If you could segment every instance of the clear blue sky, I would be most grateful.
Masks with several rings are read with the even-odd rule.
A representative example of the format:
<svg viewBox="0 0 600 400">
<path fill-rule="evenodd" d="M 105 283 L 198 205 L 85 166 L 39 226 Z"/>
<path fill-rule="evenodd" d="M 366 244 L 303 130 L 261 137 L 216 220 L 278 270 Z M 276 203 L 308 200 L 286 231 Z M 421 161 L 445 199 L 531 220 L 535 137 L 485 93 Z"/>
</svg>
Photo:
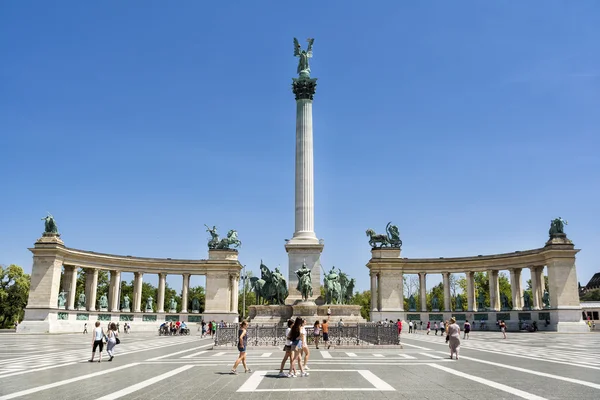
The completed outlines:
<svg viewBox="0 0 600 400">
<path fill-rule="evenodd" d="M 380 232 L 390 220 L 400 227 L 405 257 L 447 257 L 510 252 L 544 246 L 551 218 L 561 216 L 569 221 L 566 231 L 579 249 L 578 276 L 583 285 L 600 267 L 600 142 L 598 131 L 600 124 L 600 4 L 595 1 L 474 2 L 318 1 L 193 2 L 129 1 L 80 2 L 9 1 L 0 4 L 0 148 L 2 153 L 0 215 L 0 264 L 16 263 L 31 271 L 30 248 L 43 231 L 42 218 L 48 210 L 55 216 L 66 246 L 100 252 L 151 257 L 206 258 L 205 223 L 238 231 L 243 244 L 239 259 L 256 272 L 261 258 L 271 267 L 288 265 L 283 241 L 294 233 L 294 185 L 295 105 L 290 83 L 297 66 L 291 38 L 316 37 L 311 68 L 319 83 L 314 102 L 314 128 L 316 233 L 326 241 L 321 263 L 328 269 L 334 264 L 358 279 L 358 289 L 368 289 L 367 261 L 371 257 L 364 230 L 371 227 Z M 169 277 L 171 286 L 181 288 L 181 277 Z"/>
</svg>

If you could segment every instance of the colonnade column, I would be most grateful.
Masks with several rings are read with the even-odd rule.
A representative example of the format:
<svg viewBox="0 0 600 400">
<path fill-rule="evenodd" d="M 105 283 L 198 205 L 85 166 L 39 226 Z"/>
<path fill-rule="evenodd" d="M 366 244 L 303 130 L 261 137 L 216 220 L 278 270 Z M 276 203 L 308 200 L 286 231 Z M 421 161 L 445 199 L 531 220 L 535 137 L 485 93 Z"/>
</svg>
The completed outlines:
<svg viewBox="0 0 600 400">
<path fill-rule="evenodd" d="M 77 283 L 78 273 L 78 266 L 68 266 L 72 270 L 70 276 L 69 288 L 67 306 L 67 310 L 75 310 L 75 300 Z"/>
<path fill-rule="evenodd" d="M 490 309 L 493 311 L 499 311 L 500 309 L 499 287 L 498 274 L 498 270 L 489 270 L 488 273 L 490 293 Z"/>
<path fill-rule="evenodd" d="M 378 300 L 377 291 L 377 274 L 374 270 L 370 272 L 371 286 L 371 311 L 375 311 L 374 312 L 378 311 L 377 298 Z"/>
<path fill-rule="evenodd" d="M 477 306 L 475 300 L 475 291 L 474 272 L 472 271 L 467 271 L 466 273 L 467 287 L 467 304 L 468 302 L 467 309 L 469 311 L 477 311 Z"/>
<path fill-rule="evenodd" d="M 422 272 L 419 273 L 420 289 L 420 298 L 421 312 L 427 312 L 426 295 L 426 273 Z"/>
<path fill-rule="evenodd" d="M 235 274 L 234 274 L 232 278 L 232 287 L 233 295 L 232 297 L 233 299 L 231 307 L 231 312 L 239 313 L 238 312 L 239 292 L 239 275 Z"/>
<path fill-rule="evenodd" d="M 96 301 L 98 281 L 98 269 L 86 269 L 86 287 L 89 280 L 89 286 L 87 289 L 86 293 L 87 307 L 88 311 L 96 311 Z"/>
<path fill-rule="evenodd" d="M 142 292 L 143 272 L 136 272 L 134 273 L 133 304 L 133 312 L 141 312 Z"/>
<path fill-rule="evenodd" d="M 514 268 L 510 270 L 511 291 L 512 297 L 513 310 L 522 310 L 523 304 L 522 306 L 521 295 L 522 291 L 521 284 L 521 276 L 522 268 Z"/>
<path fill-rule="evenodd" d="M 539 308 L 542 309 L 544 308 L 543 303 L 543 294 L 545 290 L 544 268 L 543 266 L 538 266 L 540 267 L 536 267 L 536 272 L 538 285 L 537 296 L 538 300 Z"/>
<path fill-rule="evenodd" d="M 542 297 L 540 293 L 541 289 L 544 285 L 543 272 L 543 267 L 535 266 L 530 268 L 532 286 L 533 310 L 537 310 L 541 309 L 541 301 Z"/>
<path fill-rule="evenodd" d="M 450 288 L 450 272 L 446 272 L 441 275 L 443 275 L 444 297 L 444 311 L 448 312 L 451 311 L 451 307 Z"/>
<path fill-rule="evenodd" d="M 183 274 L 183 278 L 182 297 L 182 306 L 181 313 L 186 313 L 188 312 L 187 308 L 188 302 L 188 293 L 190 274 Z"/>
<path fill-rule="evenodd" d="M 379 311 L 382 311 L 383 307 L 382 296 L 382 289 L 383 283 L 382 276 L 382 272 L 380 271 L 377 275 L 377 307 Z"/>
<path fill-rule="evenodd" d="M 116 270 L 111 270 L 110 273 L 109 301 L 109 310 L 112 312 L 118 312 L 119 308 L 120 288 L 121 272 Z"/>
<path fill-rule="evenodd" d="M 157 302 L 157 312 L 160 313 L 164 313 L 164 309 L 165 293 L 166 274 L 164 273 L 159 273 L 158 297 Z"/>
</svg>

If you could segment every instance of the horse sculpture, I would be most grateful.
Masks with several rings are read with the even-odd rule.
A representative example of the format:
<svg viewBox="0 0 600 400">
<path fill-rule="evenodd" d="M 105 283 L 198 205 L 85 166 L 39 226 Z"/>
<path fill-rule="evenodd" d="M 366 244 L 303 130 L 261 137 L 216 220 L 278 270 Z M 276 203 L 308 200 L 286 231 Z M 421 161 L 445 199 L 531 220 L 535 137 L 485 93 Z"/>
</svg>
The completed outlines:
<svg viewBox="0 0 600 400">
<path fill-rule="evenodd" d="M 233 230 L 229 230 L 226 238 L 221 239 L 219 243 L 217 244 L 216 249 L 229 249 L 231 245 L 235 248 L 237 248 L 241 246 L 241 242 L 238 238 L 237 233 L 237 231 L 232 229 Z"/>
<path fill-rule="evenodd" d="M 348 283 L 345 293 L 345 298 L 344 300 L 345 304 L 351 304 L 351 303 L 354 293 L 353 293 L 356 282 L 355 278 L 352 278 Z"/>
<path fill-rule="evenodd" d="M 325 280 L 325 286 L 326 298 L 325 300 L 326 304 L 342 304 L 342 295 L 341 286 L 339 281 L 331 280 Z"/>
<path fill-rule="evenodd" d="M 270 271 L 268 267 L 263 264 L 261 259 L 260 271 L 261 269 L 261 278 L 253 277 L 251 278 L 251 284 L 257 299 L 257 304 L 279 304 L 283 305 L 288 295 L 287 283 L 277 268 L 275 272 Z"/>
<path fill-rule="evenodd" d="M 381 234 L 377 234 L 374 230 L 370 229 L 366 229 L 366 234 L 369 238 L 369 243 L 372 248 L 381 248 L 386 247 L 399 248 L 402 246 L 402 242 L 400 239 L 399 231 L 397 226 L 393 225 L 389 222 L 386 226 L 386 235 Z M 379 246 L 376 245 L 379 243 Z"/>
</svg>

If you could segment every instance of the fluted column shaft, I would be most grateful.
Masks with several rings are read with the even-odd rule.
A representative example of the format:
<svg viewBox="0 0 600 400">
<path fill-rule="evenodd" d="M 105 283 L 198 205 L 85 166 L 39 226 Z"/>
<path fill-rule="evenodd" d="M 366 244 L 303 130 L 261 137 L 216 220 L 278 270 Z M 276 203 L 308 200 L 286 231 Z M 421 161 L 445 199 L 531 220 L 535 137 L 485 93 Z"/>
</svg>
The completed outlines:
<svg viewBox="0 0 600 400">
<path fill-rule="evenodd" d="M 78 267 L 74 266 L 69 266 L 69 269 L 71 269 L 71 273 L 69 277 L 70 278 L 69 287 L 67 307 L 65 307 L 69 310 L 74 310 L 75 308 L 76 289 L 77 285 L 78 271 Z"/>
<path fill-rule="evenodd" d="M 510 270 L 511 290 L 513 307 L 511 308 L 514 310 L 522 310 L 523 305 L 522 304 L 522 299 L 521 276 L 522 268 L 514 268 Z"/>
<path fill-rule="evenodd" d="M 314 232 L 314 192 L 313 135 L 312 108 L 312 100 L 308 99 L 297 99 L 296 135 L 295 200 L 295 228 L 294 237 L 313 238 L 316 240 L 316 236 Z"/>
<path fill-rule="evenodd" d="M 232 289 L 233 293 L 233 298 L 231 310 L 233 312 L 238 313 L 239 293 L 239 276 L 234 274 L 233 279 Z"/>
<path fill-rule="evenodd" d="M 157 312 L 160 313 L 164 313 L 165 292 L 166 280 L 166 274 L 164 273 L 159 273 L 158 299 L 157 300 Z"/>
<path fill-rule="evenodd" d="M 421 312 L 427 312 L 426 293 L 426 273 L 419 273 L 420 289 L 420 298 Z"/>
<path fill-rule="evenodd" d="M 477 308 L 475 300 L 475 289 L 474 274 L 476 274 L 472 271 L 468 271 L 467 273 L 466 271 L 467 289 L 467 301 L 468 305 L 467 307 L 468 311 L 477 311 Z"/>
<path fill-rule="evenodd" d="M 377 294 L 378 290 L 377 289 L 377 276 L 376 272 L 372 271 L 370 272 L 371 284 L 371 310 L 374 311 L 378 311 L 377 302 L 378 297 Z"/>
<path fill-rule="evenodd" d="M 444 311 L 448 312 L 451 311 L 451 304 L 450 283 L 450 272 L 446 272 L 441 275 L 443 275 L 444 297 Z"/>
<path fill-rule="evenodd" d="M 182 306 L 181 313 L 187 313 L 188 297 L 188 292 L 190 275 L 188 274 L 183 274 L 183 278 L 182 297 Z"/>
<path fill-rule="evenodd" d="M 490 309 L 493 311 L 499 311 L 500 309 L 499 287 L 498 274 L 498 270 L 489 270 L 488 273 L 490 292 Z"/>
<path fill-rule="evenodd" d="M 110 272 L 109 302 L 109 310 L 112 312 L 119 312 L 120 285 L 120 279 L 121 281 L 120 271 L 112 270 Z"/>
<path fill-rule="evenodd" d="M 96 311 L 96 299 L 97 295 L 98 275 L 98 269 L 88 269 L 86 272 L 86 286 L 89 278 L 89 281 L 88 293 L 86 293 L 87 307 L 89 311 Z"/>
<path fill-rule="evenodd" d="M 142 294 L 143 273 L 139 272 L 134 272 L 134 291 L 133 295 L 134 299 L 133 300 L 134 312 L 141 312 Z"/>
<path fill-rule="evenodd" d="M 535 266 L 537 267 L 530 267 L 531 278 L 532 284 L 532 295 L 533 305 L 532 310 L 538 310 L 542 308 L 542 293 L 544 284 L 543 273 L 543 267 Z"/>
</svg>

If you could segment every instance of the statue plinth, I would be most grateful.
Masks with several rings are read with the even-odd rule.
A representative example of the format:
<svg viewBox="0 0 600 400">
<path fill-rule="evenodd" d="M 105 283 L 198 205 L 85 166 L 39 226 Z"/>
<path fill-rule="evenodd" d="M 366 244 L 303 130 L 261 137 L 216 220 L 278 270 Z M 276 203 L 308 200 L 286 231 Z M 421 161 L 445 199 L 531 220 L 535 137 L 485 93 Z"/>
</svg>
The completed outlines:
<svg viewBox="0 0 600 400">
<path fill-rule="evenodd" d="M 126 312 L 129 313 L 130 312 L 130 308 L 124 308 L 120 311 L 122 312 Z"/>
<path fill-rule="evenodd" d="M 567 235 L 563 233 L 555 233 L 551 235 L 549 240 L 547 241 L 545 246 L 560 245 L 568 245 L 572 247 L 573 247 L 573 242 L 567 238 Z"/>
<path fill-rule="evenodd" d="M 64 306 L 58 306 L 58 309 L 60 310 L 64 310 L 67 308 Z"/>
<path fill-rule="evenodd" d="M 400 258 L 401 252 L 401 248 L 399 247 L 381 247 L 379 248 L 372 248 L 371 252 L 372 254 L 372 258 L 374 259 L 391 258 Z"/>
<path fill-rule="evenodd" d="M 151 313 L 155 312 L 151 309 L 147 309 L 143 311 L 146 313 Z"/>
<path fill-rule="evenodd" d="M 78 307 L 77 310 L 80 311 L 87 311 L 86 307 Z"/>
<path fill-rule="evenodd" d="M 55 244 L 64 245 L 64 243 L 60 238 L 60 234 L 58 233 L 52 233 L 44 232 L 41 238 L 38 239 L 35 244 Z"/>
<path fill-rule="evenodd" d="M 177 312 L 176 309 L 171 309 L 170 308 L 169 313 L 176 313 Z"/>
<path fill-rule="evenodd" d="M 209 260 L 228 261 L 238 261 L 238 251 L 234 249 L 209 249 Z"/>
<path fill-rule="evenodd" d="M 99 311 L 103 312 L 107 312 L 108 310 L 108 308 L 100 308 Z"/>
<path fill-rule="evenodd" d="M 200 313 L 199 310 L 192 310 L 192 312 L 190 313 L 195 314 L 199 314 Z"/>
</svg>

